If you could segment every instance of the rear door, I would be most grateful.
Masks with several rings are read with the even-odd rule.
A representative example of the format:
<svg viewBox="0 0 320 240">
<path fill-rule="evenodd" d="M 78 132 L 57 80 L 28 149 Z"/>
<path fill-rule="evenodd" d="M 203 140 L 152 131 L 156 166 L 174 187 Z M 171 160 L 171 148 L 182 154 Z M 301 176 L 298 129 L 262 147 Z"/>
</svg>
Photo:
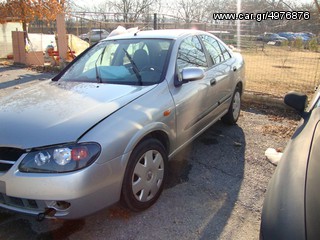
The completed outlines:
<svg viewBox="0 0 320 240">
<path fill-rule="evenodd" d="M 219 110 L 220 113 L 228 109 L 229 105 L 233 93 L 235 81 L 233 78 L 235 74 L 232 72 L 237 70 L 234 65 L 235 61 L 230 52 L 216 39 L 208 35 L 201 35 L 201 39 L 207 51 L 209 62 L 209 67 L 207 71 L 208 77 L 211 78 L 211 86 L 209 89 L 209 97 L 212 105 L 217 103 L 222 106 Z"/>
</svg>

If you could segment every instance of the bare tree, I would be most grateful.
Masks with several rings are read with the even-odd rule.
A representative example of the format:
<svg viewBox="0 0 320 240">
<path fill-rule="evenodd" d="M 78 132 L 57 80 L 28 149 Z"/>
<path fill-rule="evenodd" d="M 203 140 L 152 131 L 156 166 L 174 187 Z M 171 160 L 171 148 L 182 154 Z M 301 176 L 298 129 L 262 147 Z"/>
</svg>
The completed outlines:
<svg viewBox="0 0 320 240">
<path fill-rule="evenodd" d="M 96 19 L 93 20 L 106 22 L 108 21 L 110 17 L 110 13 L 111 13 L 113 9 L 112 8 L 113 4 L 109 1 L 105 1 L 98 4 L 99 5 L 94 5 L 92 10 L 96 13 Z"/>
<path fill-rule="evenodd" d="M 235 0 L 178 0 L 171 10 L 180 18 L 184 20 L 186 23 L 199 22 L 211 22 L 213 21 L 212 17 L 212 13 L 232 12 L 236 10 L 236 5 Z"/>
<path fill-rule="evenodd" d="M 320 15 L 320 5 L 318 1 L 319 0 L 314 0 L 314 2 L 316 6 L 319 13 Z"/>
<path fill-rule="evenodd" d="M 151 0 L 116 0 L 112 3 L 114 3 L 114 7 L 116 12 L 120 12 L 123 14 L 123 18 L 124 22 L 136 22 L 142 14 L 146 14 L 149 13 L 148 11 L 153 4 L 157 1 Z"/>
<path fill-rule="evenodd" d="M 195 15 L 194 11 L 196 8 L 195 3 L 196 5 L 196 2 L 192 0 L 180 0 L 175 4 L 177 5 L 178 15 L 180 17 L 187 23 L 191 23 L 192 22 Z"/>
</svg>

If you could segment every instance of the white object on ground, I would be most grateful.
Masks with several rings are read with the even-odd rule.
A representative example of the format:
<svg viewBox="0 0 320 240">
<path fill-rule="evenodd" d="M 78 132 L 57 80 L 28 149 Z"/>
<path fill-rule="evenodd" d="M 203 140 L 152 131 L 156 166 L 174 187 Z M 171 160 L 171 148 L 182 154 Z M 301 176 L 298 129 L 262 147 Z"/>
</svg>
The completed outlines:
<svg viewBox="0 0 320 240">
<path fill-rule="evenodd" d="M 283 154 L 284 153 L 278 152 L 273 148 L 269 148 L 265 151 L 265 155 L 270 162 L 275 165 L 278 165 L 279 162 Z"/>
</svg>

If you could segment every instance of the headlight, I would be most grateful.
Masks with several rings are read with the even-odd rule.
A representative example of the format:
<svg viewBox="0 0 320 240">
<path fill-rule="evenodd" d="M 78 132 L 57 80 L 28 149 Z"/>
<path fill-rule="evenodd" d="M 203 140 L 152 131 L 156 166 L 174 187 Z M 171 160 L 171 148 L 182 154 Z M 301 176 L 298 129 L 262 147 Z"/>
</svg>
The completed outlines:
<svg viewBox="0 0 320 240">
<path fill-rule="evenodd" d="M 101 152 L 101 148 L 99 144 L 95 143 L 84 143 L 82 144 L 75 144 L 55 146 L 41 149 L 37 149 L 28 153 L 22 161 L 19 166 L 19 170 L 22 172 L 47 173 L 57 173 L 68 172 L 78 170 L 86 167 L 93 163 L 97 158 Z"/>
</svg>

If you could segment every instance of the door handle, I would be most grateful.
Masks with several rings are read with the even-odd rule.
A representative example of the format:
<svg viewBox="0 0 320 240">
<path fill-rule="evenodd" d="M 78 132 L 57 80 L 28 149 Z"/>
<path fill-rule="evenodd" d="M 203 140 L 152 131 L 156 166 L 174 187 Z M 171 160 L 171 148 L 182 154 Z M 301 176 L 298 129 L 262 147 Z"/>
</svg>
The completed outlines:
<svg viewBox="0 0 320 240">
<path fill-rule="evenodd" d="M 211 81 L 210 79 L 210 85 L 212 86 L 216 84 L 216 79 L 212 79 Z"/>
</svg>

